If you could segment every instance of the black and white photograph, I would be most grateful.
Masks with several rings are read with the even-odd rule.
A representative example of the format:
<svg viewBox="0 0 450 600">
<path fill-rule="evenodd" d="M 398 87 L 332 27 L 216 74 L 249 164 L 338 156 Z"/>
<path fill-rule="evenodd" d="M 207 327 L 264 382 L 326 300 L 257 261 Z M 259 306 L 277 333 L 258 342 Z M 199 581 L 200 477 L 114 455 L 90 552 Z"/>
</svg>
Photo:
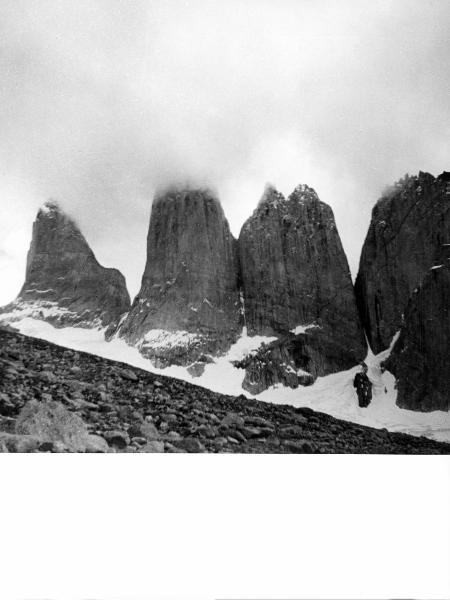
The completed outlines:
<svg viewBox="0 0 450 600">
<path fill-rule="evenodd" d="M 7 452 L 282 453 L 448 454 L 450 450 L 450 135 L 449 3 L 328 1 L 266 2 L 74 2 L 1 0 L 1 82 L 0 369 L 0 450 Z"/>
<path fill-rule="evenodd" d="M 0 0 L 0 600 L 449 600 L 450 585 L 450 0 Z"/>
</svg>

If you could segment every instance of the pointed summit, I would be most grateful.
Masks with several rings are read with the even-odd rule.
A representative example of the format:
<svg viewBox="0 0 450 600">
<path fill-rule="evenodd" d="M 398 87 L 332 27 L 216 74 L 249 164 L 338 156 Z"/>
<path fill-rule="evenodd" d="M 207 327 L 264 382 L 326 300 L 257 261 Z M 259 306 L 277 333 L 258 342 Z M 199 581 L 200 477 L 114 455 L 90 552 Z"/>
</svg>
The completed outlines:
<svg viewBox="0 0 450 600">
<path fill-rule="evenodd" d="M 315 190 L 307 185 L 305 184 L 299 184 L 290 195 L 288 199 L 289 201 L 293 201 L 302 203 L 307 202 L 321 202 Z"/>
<path fill-rule="evenodd" d="M 48 214 L 46 215 L 60 213 L 62 212 L 61 208 L 59 204 L 56 200 L 52 199 L 48 199 L 39 209 L 38 211 L 38 215 L 39 217 L 39 213 Z"/>
<path fill-rule="evenodd" d="M 129 309 L 130 302 L 124 278 L 119 271 L 101 266 L 75 222 L 66 215 L 55 200 L 49 200 L 39 210 L 33 226 L 31 245 L 28 252 L 25 282 L 16 300 L 12 306 L 19 314 L 25 312 L 31 316 L 52 322 L 61 326 L 69 324 L 82 326 L 107 325 Z"/>
<path fill-rule="evenodd" d="M 264 192 L 258 204 L 258 209 L 263 206 L 271 206 L 275 207 L 279 205 L 279 203 L 285 201 L 285 197 L 270 183 L 266 183 L 265 187 Z"/>
</svg>

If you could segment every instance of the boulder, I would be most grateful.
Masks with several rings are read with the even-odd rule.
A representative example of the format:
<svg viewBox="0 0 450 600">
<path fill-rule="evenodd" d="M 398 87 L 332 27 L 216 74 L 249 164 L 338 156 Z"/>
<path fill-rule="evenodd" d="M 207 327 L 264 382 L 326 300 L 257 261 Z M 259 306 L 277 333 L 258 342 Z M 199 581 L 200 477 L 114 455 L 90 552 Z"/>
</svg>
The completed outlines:
<svg viewBox="0 0 450 600">
<path fill-rule="evenodd" d="M 360 372 L 356 373 L 354 378 L 353 385 L 355 387 L 358 399 L 358 405 L 362 408 L 366 408 L 370 403 L 372 399 L 372 383 L 369 378 L 367 374 L 367 367 Z"/>
<path fill-rule="evenodd" d="M 60 403 L 56 401 L 45 401 L 29 400 L 21 410 L 16 420 L 15 429 L 16 434 L 31 436 L 38 439 L 42 442 L 61 442 L 68 449 L 73 452 L 84 452 L 89 442 L 89 433 L 86 426 L 81 418 L 68 410 Z"/>
</svg>

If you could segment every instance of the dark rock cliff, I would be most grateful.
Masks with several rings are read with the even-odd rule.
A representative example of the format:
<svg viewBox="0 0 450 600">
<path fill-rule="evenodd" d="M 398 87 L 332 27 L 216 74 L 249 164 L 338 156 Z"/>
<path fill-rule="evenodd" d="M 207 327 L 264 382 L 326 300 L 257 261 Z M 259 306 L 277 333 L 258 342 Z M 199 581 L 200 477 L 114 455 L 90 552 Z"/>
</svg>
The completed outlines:
<svg viewBox="0 0 450 600">
<path fill-rule="evenodd" d="M 399 336 L 388 359 L 384 366 L 395 375 L 397 381 L 396 385 L 398 390 L 397 403 L 401 408 L 423 411 L 440 410 L 448 411 L 450 406 L 450 262 L 447 258 L 441 263 L 434 266 L 428 272 L 419 288 L 413 293 L 405 311 L 404 320 Z"/>
<path fill-rule="evenodd" d="M 394 334 L 399 330 L 403 312 L 412 293 L 435 262 L 443 244 L 450 242 L 450 174 L 445 172 L 436 178 L 427 173 L 420 172 L 418 176 L 406 176 L 385 193 L 373 209 L 371 222 L 361 255 L 359 270 L 355 285 L 358 305 L 369 342 L 374 352 L 377 353 L 389 347 Z"/>
<path fill-rule="evenodd" d="M 156 196 L 153 203 L 147 242 L 147 260 L 140 291 L 133 303 L 130 313 L 120 327 L 119 334 L 130 343 L 138 345 L 142 353 L 161 366 L 169 364 L 188 364 L 200 359 L 206 361 L 205 355 L 226 350 L 236 338 L 240 329 L 240 309 L 238 287 L 238 263 L 236 242 L 232 236 L 220 203 L 209 189 L 171 189 Z"/>
<path fill-rule="evenodd" d="M 254 392 L 264 389 L 272 382 L 282 382 L 293 387 L 307 380 L 301 371 L 306 368 L 312 377 L 351 367 L 365 357 L 365 342 L 358 315 L 350 272 L 331 208 L 320 200 L 314 190 L 305 185 L 301 185 L 286 199 L 272 187 L 267 188 L 256 210 L 243 226 L 239 239 L 240 259 L 244 297 L 245 321 L 250 334 L 278 335 L 280 340 L 263 349 L 249 360 L 244 386 Z M 306 334 L 298 328 L 313 325 Z"/>
<path fill-rule="evenodd" d="M 96 259 L 94 254 L 74 221 L 63 212 L 55 202 L 47 202 L 39 211 L 33 226 L 32 239 L 27 258 L 25 282 L 16 301 L 2 310 L 31 311 L 32 316 L 49 321 L 58 326 L 73 325 L 84 326 L 101 325 L 106 326 L 130 308 L 130 300 L 123 275 L 118 270 L 101 266 Z"/>
</svg>

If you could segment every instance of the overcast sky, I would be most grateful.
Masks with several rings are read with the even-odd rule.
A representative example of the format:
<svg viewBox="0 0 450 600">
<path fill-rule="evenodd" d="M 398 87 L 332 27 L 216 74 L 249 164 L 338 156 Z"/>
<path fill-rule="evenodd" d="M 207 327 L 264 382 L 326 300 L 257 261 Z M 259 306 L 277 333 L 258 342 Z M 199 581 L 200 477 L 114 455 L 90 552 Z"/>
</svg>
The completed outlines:
<svg viewBox="0 0 450 600">
<path fill-rule="evenodd" d="M 50 0 L 0 0 L 0 305 L 12 299 L 21 287 L 33 220 L 39 205 L 52 196 L 75 217 L 102 265 L 118 267 L 126 277 L 131 295 L 137 292 L 144 266 L 147 229 L 153 191 L 159 185 L 184 179 L 216 187 L 235 236 L 256 205 L 267 181 L 288 195 L 298 183 L 308 183 L 333 209 L 354 275 L 373 206 L 384 186 L 409 173 L 427 170 L 436 175 L 450 167 L 450 2 L 446 0 L 389 1 L 257 0 L 230 1 Z"/>
</svg>

